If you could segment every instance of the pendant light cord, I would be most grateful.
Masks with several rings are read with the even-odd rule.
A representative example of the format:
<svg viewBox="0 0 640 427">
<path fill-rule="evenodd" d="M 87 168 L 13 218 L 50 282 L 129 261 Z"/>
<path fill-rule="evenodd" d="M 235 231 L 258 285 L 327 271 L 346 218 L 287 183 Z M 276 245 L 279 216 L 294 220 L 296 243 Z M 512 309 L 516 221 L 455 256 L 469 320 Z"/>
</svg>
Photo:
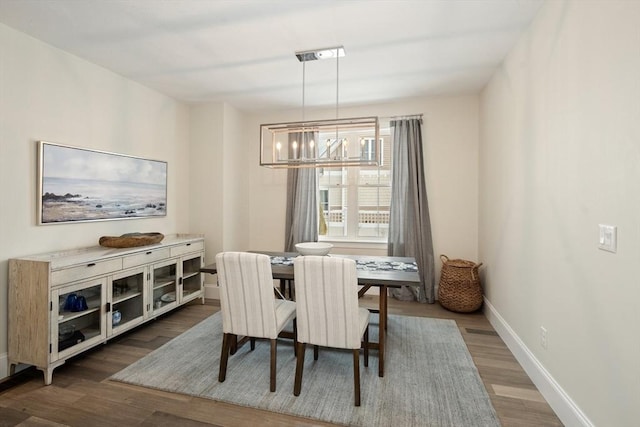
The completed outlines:
<svg viewBox="0 0 640 427">
<path fill-rule="evenodd" d="M 340 118 L 339 117 L 339 62 L 340 62 L 338 53 L 337 55 L 336 53 L 336 119 Z M 336 52 L 337 54 L 337 49 Z"/>
<path fill-rule="evenodd" d="M 339 55 L 336 55 L 336 119 L 340 118 L 339 117 Z M 336 126 L 336 127 L 336 134 L 335 139 L 336 145 L 338 142 L 339 133 L 338 126 Z"/>
</svg>

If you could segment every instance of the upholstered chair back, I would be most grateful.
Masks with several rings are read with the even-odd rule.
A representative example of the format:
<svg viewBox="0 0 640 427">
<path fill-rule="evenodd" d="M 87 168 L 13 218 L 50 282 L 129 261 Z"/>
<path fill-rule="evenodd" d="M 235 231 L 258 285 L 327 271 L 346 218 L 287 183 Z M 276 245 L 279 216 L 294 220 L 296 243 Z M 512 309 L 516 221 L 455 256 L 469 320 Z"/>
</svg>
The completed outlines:
<svg viewBox="0 0 640 427">
<path fill-rule="evenodd" d="M 296 291 L 296 301 L 298 325 L 298 342 L 305 343 L 326 347 L 357 349 L 361 348 L 362 323 L 359 319 L 358 295 L 356 264 L 354 260 L 337 257 L 321 256 L 301 256 L 294 259 L 294 271 Z"/>
<path fill-rule="evenodd" d="M 223 252 L 216 255 L 217 274 L 220 291 L 220 300 L 223 324 L 223 332 L 242 336 L 259 337 L 273 339 L 277 338 L 278 332 L 276 318 L 276 308 L 270 259 L 268 255 L 240 252 Z"/>
</svg>

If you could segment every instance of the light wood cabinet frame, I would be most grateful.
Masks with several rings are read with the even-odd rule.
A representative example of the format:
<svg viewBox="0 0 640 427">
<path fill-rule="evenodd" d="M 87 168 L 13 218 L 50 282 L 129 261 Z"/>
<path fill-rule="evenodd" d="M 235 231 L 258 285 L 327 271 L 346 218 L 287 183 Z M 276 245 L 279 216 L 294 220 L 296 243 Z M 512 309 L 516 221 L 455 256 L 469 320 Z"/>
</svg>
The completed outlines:
<svg viewBox="0 0 640 427">
<path fill-rule="evenodd" d="M 199 272 L 199 289 L 193 286 L 193 270 L 189 272 L 191 288 L 187 299 L 183 295 L 183 262 L 204 264 L 204 238 L 200 235 L 177 234 L 168 236 L 159 244 L 136 248 L 114 249 L 95 246 L 66 251 L 46 253 L 9 260 L 8 321 L 8 358 L 12 375 L 18 364 L 32 365 L 43 371 L 45 384 L 51 384 L 54 369 L 63 364 L 67 359 L 154 318 L 196 298 L 200 298 L 204 304 L 204 274 Z M 58 323 L 66 321 L 59 311 L 61 296 L 100 285 L 99 306 L 87 315 L 98 316 L 100 327 L 99 334 L 58 352 Z M 143 315 L 138 317 L 128 326 L 112 327 L 113 296 L 112 289 L 113 281 L 142 272 L 144 276 L 141 301 Z M 175 301 L 158 309 L 153 305 L 154 269 L 175 264 L 175 284 L 172 289 L 176 294 Z"/>
</svg>

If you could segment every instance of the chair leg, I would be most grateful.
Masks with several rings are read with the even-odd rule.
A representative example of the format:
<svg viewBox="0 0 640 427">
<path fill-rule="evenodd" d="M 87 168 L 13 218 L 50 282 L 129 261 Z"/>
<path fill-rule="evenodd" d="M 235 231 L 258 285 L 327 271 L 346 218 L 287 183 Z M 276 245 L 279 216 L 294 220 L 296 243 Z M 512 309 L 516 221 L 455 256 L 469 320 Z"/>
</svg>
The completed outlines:
<svg viewBox="0 0 640 427">
<path fill-rule="evenodd" d="M 367 324 L 367 326 L 364 333 L 364 366 L 368 368 L 369 356 L 369 327 Z"/>
<path fill-rule="evenodd" d="M 293 320 L 293 324 L 294 342 L 294 356 L 297 356 L 297 318 L 294 318 Z"/>
<path fill-rule="evenodd" d="M 277 339 L 271 339 L 271 346 L 270 381 L 270 391 L 275 393 L 276 389 L 276 365 L 277 359 L 276 361 L 277 351 Z"/>
<path fill-rule="evenodd" d="M 296 342 L 295 345 L 297 348 L 297 358 L 295 375 L 294 386 L 294 395 L 299 397 L 301 390 L 301 384 L 303 372 L 304 361 L 306 345 L 307 344 Z"/>
<path fill-rule="evenodd" d="M 223 338 L 222 348 L 220 361 L 219 372 L 219 382 L 224 382 L 226 377 L 227 364 L 230 348 L 230 343 L 231 339 L 230 334 L 224 333 Z"/>
<path fill-rule="evenodd" d="M 359 357 L 359 349 L 353 349 L 353 353 L 354 375 L 354 386 L 355 402 L 355 406 L 360 406 L 360 380 Z"/>
<path fill-rule="evenodd" d="M 314 345 L 314 360 L 318 360 L 319 351 L 319 347 L 316 345 Z"/>
</svg>

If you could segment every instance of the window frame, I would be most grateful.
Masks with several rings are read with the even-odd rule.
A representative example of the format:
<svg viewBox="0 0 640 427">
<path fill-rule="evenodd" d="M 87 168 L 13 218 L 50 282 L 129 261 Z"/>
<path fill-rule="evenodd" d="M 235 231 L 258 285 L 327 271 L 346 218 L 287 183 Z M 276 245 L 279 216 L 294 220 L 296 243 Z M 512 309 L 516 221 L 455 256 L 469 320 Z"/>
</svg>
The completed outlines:
<svg viewBox="0 0 640 427">
<path fill-rule="evenodd" d="M 343 227 L 346 231 L 342 236 L 318 234 L 318 241 L 338 243 L 345 243 L 386 244 L 388 239 L 388 222 L 386 222 L 387 232 L 380 235 L 379 227 L 385 224 L 378 221 L 374 223 L 378 228 L 377 236 L 360 236 L 361 226 L 360 221 L 362 200 L 359 199 L 360 189 L 367 188 L 376 188 L 378 193 L 376 196 L 377 200 L 377 209 L 373 211 L 377 215 L 382 212 L 380 202 L 380 189 L 387 188 L 390 195 L 391 187 L 391 162 L 389 158 L 388 164 L 384 159 L 385 135 L 379 135 L 379 145 L 375 145 L 375 137 L 362 137 L 359 144 L 354 144 L 348 148 L 354 150 L 366 150 L 370 151 L 372 155 L 376 154 L 371 147 L 375 147 L 381 151 L 380 162 L 378 166 L 361 167 L 357 166 L 338 168 L 326 168 L 320 169 L 320 175 L 334 171 L 340 171 L 341 181 L 334 184 L 329 177 L 329 184 L 322 185 L 320 179 L 318 184 L 319 198 L 323 212 L 327 212 L 331 206 L 331 189 L 341 189 L 346 195 L 341 197 Z M 372 171 L 374 168 L 377 179 L 377 183 L 360 184 L 362 171 Z M 381 174 L 384 169 L 388 170 L 388 184 L 381 184 Z M 330 229 L 329 214 L 325 218 L 328 233 Z M 386 135 L 389 140 L 389 150 L 391 145 L 390 135 Z M 390 206 L 386 206 L 387 212 Z"/>
</svg>

